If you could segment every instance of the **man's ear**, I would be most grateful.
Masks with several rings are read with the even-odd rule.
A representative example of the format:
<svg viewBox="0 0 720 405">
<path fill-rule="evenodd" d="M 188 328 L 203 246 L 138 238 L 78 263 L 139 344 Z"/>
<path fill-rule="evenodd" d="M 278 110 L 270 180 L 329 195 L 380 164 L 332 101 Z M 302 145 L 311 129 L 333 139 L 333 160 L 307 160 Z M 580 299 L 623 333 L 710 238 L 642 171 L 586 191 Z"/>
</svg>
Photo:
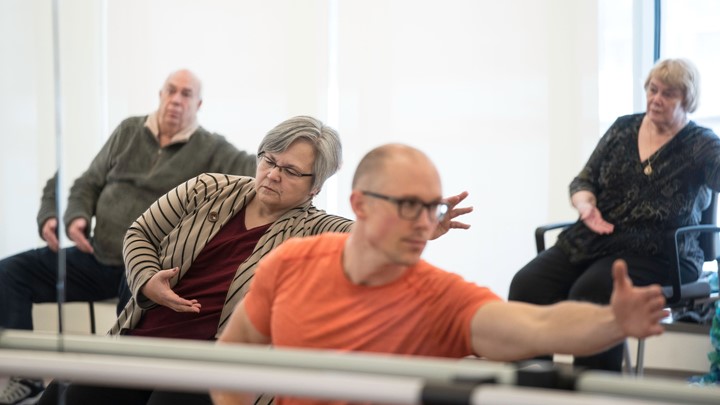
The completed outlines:
<svg viewBox="0 0 720 405">
<path fill-rule="evenodd" d="M 197 110 L 200 110 L 201 105 L 202 106 L 203 101 L 201 98 L 198 102 Z"/>
<path fill-rule="evenodd" d="M 361 191 L 353 190 L 350 196 L 350 204 L 353 211 L 357 219 L 365 218 L 367 215 L 368 206 L 367 205 L 367 200 Z"/>
</svg>

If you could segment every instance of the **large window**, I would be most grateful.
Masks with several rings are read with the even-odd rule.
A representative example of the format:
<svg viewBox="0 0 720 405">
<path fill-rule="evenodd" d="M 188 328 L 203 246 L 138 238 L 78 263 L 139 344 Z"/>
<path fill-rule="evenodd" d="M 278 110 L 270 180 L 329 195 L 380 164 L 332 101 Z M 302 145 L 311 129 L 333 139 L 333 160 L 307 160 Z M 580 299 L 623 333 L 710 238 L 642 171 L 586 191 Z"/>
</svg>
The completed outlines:
<svg viewBox="0 0 720 405">
<path fill-rule="evenodd" d="M 633 3 L 625 0 L 609 0 L 598 3 L 598 15 L 599 45 L 598 50 L 599 112 L 599 127 L 602 135 L 617 117 L 636 111 L 636 107 L 633 104 L 633 92 L 636 80 L 633 76 L 633 39 L 634 35 L 633 12 Z"/>
<path fill-rule="evenodd" d="M 700 71 L 700 101 L 698 109 L 691 118 L 701 125 L 712 128 L 716 134 L 720 134 L 720 93 L 716 90 L 720 88 L 720 23 L 720 2 L 716 0 L 666 0 L 662 1 L 661 34 L 660 40 L 661 48 L 661 57 L 680 57 L 687 58 L 694 62 Z"/>
<path fill-rule="evenodd" d="M 662 4 L 661 31 L 660 41 L 661 47 L 661 57 L 680 57 L 689 59 L 695 63 L 700 73 L 700 99 L 698 110 L 690 117 L 700 125 L 711 128 L 716 134 L 720 134 L 720 94 L 717 90 L 720 86 L 720 38 L 720 3 L 716 0 L 664 0 Z M 706 270 L 711 270 L 710 266 L 706 266 Z"/>
<path fill-rule="evenodd" d="M 720 133 L 720 93 L 712 90 L 720 87 L 720 23 L 720 3 L 716 0 L 664 0 L 657 2 L 650 0 L 603 0 L 598 3 L 599 54 L 598 59 L 599 81 L 599 114 L 601 135 L 617 116 L 645 110 L 645 105 L 642 84 L 647 73 L 654 62 L 655 28 L 659 24 L 660 58 L 686 58 L 697 64 L 701 77 L 700 102 L 698 110 L 690 117 L 699 124 L 712 128 L 716 133 Z M 659 4 L 660 21 L 656 21 L 655 4 Z"/>
</svg>

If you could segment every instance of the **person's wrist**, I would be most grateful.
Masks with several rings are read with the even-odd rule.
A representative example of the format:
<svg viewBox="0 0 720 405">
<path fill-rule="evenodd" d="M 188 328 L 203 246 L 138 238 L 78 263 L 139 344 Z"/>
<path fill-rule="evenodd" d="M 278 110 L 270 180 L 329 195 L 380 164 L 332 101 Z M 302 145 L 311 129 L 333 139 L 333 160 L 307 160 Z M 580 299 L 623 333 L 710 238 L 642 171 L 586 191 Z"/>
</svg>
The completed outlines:
<svg viewBox="0 0 720 405">
<path fill-rule="evenodd" d="M 581 217 L 583 217 L 587 215 L 592 209 L 592 205 L 588 202 L 583 202 L 576 204 L 576 206 L 575 207 Z"/>
</svg>

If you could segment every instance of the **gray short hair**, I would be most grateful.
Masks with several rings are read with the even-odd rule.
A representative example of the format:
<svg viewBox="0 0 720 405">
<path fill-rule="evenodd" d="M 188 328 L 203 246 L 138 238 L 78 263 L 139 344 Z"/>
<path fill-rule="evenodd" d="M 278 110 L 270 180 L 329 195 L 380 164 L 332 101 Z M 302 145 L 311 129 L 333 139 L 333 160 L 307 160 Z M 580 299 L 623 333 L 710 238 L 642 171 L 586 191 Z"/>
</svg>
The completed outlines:
<svg viewBox="0 0 720 405">
<path fill-rule="evenodd" d="M 646 91 L 652 78 L 656 78 L 666 85 L 676 88 L 682 91 L 684 96 L 682 106 L 687 113 L 692 113 L 698 108 L 699 94 L 699 72 L 693 63 L 686 59 L 666 59 L 658 62 L 650 71 L 646 79 L 644 86 Z"/>
<path fill-rule="evenodd" d="M 300 139 L 306 140 L 313 145 L 315 152 L 315 160 L 313 164 L 313 171 L 314 175 L 312 188 L 319 192 L 326 180 L 338 171 L 342 163 L 342 148 L 338 133 L 330 127 L 325 125 L 318 119 L 308 116 L 297 116 L 284 121 L 268 132 L 261 142 L 258 148 L 258 155 L 264 152 L 281 153 L 288 149 L 293 142 Z"/>
</svg>

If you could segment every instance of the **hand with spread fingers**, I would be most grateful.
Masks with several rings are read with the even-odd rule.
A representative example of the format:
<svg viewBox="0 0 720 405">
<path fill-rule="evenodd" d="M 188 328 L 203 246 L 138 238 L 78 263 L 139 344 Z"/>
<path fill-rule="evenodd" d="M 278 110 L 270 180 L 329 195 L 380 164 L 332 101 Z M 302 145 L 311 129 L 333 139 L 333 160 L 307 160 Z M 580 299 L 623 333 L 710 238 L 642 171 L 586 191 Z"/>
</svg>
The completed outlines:
<svg viewBox="0 0 720 405">
<path fill-rule="evenodd" d="M 588 203 L 578 204 L 577 209 L 580 215 L 580 218 L 586 226 L 594 232 L 601 235 L 613 233 L 614 225 L 606 221 L 603 217 L 601 212 L 595 205 Z"/>
<path fill-rule="evenodd" d="M 448 232 L 451 229 L 469 229 L 470 225 L 466 223 L 454 220 L 454 218 L 467 214 L 473 211 L 473 207 L 464 207 L 456 208 L 456 206 L 466 198 L 470 194 L 466 191 L 461 192 L 461 193 L 444 199 L 444 202 L 448 204 L 448 212 L 438 224 L 431 238 L 432 239 L 436 239 Z"/>
<path fill-rule="evenodd" d="M 665 309 L 665 298 L 659 285 L 653 285 L 642 287 L 635 287 L 628 275 L 627 263 L 620 259 L 614 262 L 612 267 L 614 284 L 610 304 L 617 323 L 621 328 L 625 335 L 637 338 L 643 338 L 663 333 L 664 329 L 660 323 L 661 320 L 669 315 L 669 311 Z"/>
<path fill-rule="evenodd" d="M 170 284 L 170 280 L 178 275 L 179 269 L 177 267 L 172 269 L 160 270 L 142 287 L 141 292 L 149 299 L 158 304 L 169 308 L 177 312 L 190 312 L 199 313 L 201 309 L 201 305 L 196 299 L 188 300 L 177 295 L 172 289 Z"/>
</svg>

